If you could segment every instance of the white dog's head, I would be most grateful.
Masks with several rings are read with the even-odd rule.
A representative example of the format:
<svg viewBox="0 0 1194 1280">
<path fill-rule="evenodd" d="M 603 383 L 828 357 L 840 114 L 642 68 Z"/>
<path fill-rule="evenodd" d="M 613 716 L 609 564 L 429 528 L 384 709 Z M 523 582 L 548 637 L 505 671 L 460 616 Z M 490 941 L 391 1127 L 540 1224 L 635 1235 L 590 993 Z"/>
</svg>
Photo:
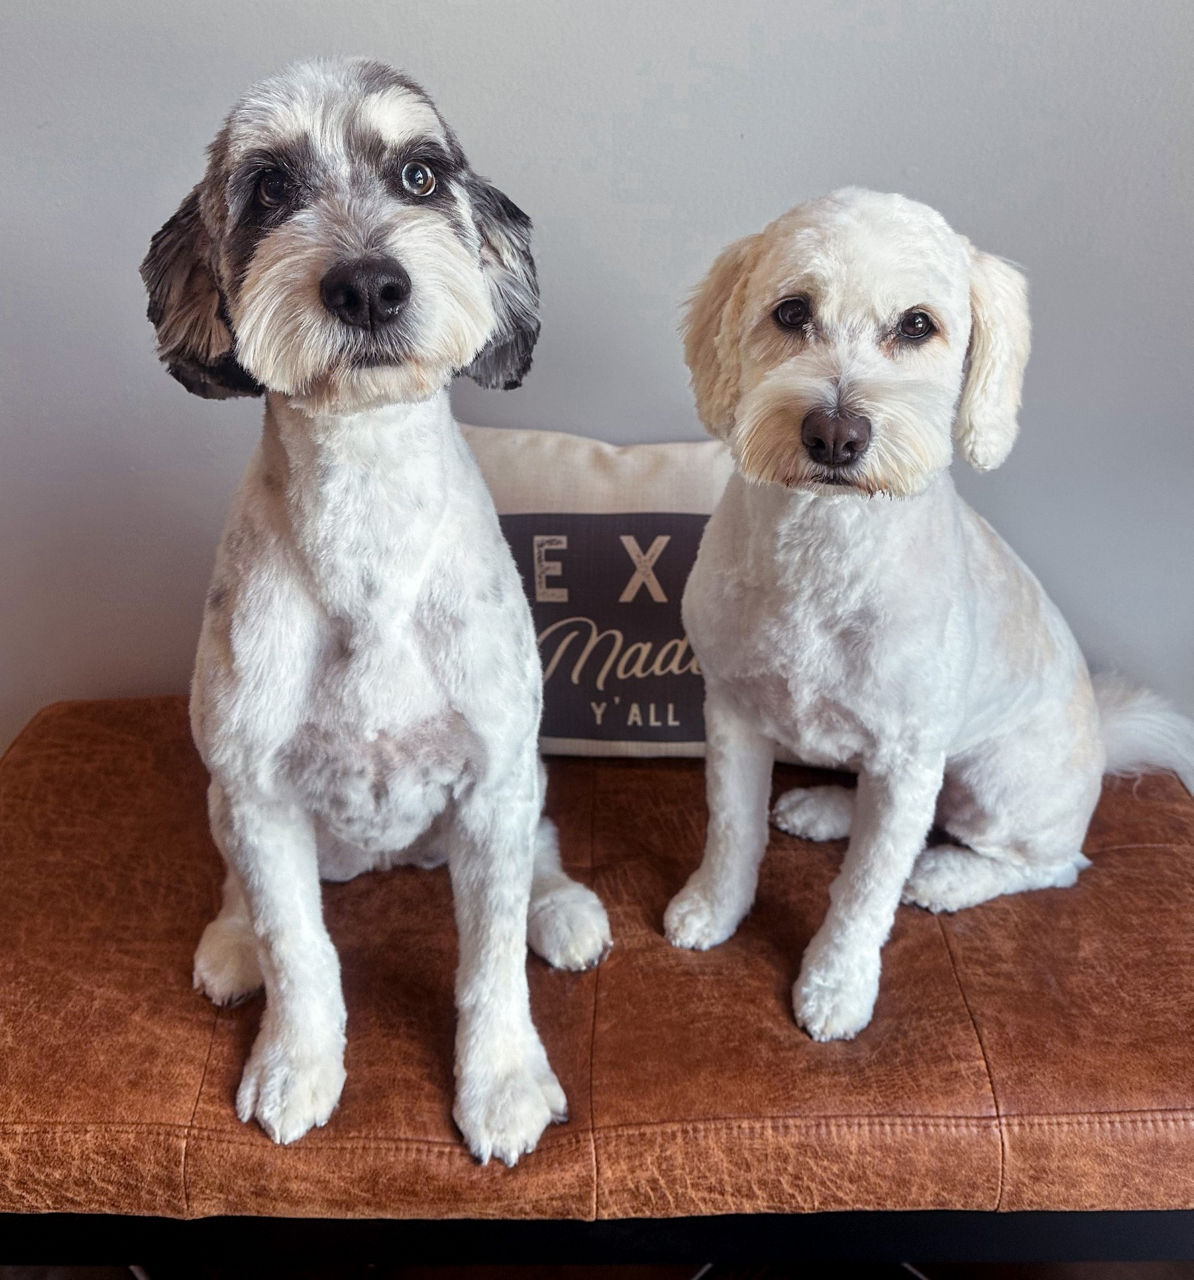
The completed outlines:
<svg viewBox="0 0 1194 1280">
<path fill-rule="evenodd" d="M 932 209 L 899 196 L 847 189 L 798 206 L 763 230 L 726 248 L 694 296 L 685 321 L 686 354 L 701 419 L 712 434 L 729 440 L 736 463 L 747 479 L 815 492 L 914 495 L 951 461 L 951 435 L 970 464 L 983 471 L 1003 462 L 1014 442 L 1030 334 L 1025 279 L 1006 262 L 976 250 Z"/>
<path fill-rule="evenodd" d="M 536 271 L 529 249 L 530 221 L 506 196 L 472 172 L 455 137 L 421 88 L 383 64 L 359 58 L 301 63 L 251 89 L 235 106 L 209 150 L 207 173 L 154 238 L 142 269 L 162 360 L 187 390 L 212 398 L 277 391 L 309 411 L 349 412 L 388 403 L 425 399 L 462 371 L 484 386 L 516 387 L 528 368 L 539 327 Z"/>
</svg>

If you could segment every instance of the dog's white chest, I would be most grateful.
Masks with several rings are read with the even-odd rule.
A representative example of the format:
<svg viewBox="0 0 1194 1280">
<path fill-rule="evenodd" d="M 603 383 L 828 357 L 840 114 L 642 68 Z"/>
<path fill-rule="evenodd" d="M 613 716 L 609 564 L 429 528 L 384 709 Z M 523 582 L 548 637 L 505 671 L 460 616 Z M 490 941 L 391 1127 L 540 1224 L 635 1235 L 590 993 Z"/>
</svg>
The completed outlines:
<svg viewBox="0 0 1194 1280">
<path fill-rule="evenodd" d="M 539 702 L 533 630 L 514 566 L 472 458 L 447 418 L 420 434 L 359 430 L 349 442 L 312 442 L 306 423 L 267 436 L 228 525 L 217 572 L 227 598 L 209 615 L 196 672 L 196 737 L 206 741 L 209 765 L 250 771 L 263 787 L 292 796 L 340 837 L 367 850 L 407 845 L 470 779 L 494 738 L 509 727 L 534 734 Z M 221 723 L 218 736 L 204 727 L 214 707 Z"/>
<path fill-rule="evenodd" d="M 941 688 L 944 633 L 951 623 L 940 592 L 925 588 L 932 538 L 916 536 L 893 555 L 880 555 L 865 522 L 888 513 L 856 499 L 836 507 L 797 508 L 797 518 L 784 519 L 759 507 L 794 503 L 791 495 L 761 493 L 734 477 L 708 528 L 685 594 L 683 617 L 705 676 L 727 691 L 746 717 L 803 762 L 822 766 L 857 767 L 880 743 L 915 739 L 931 726 Z M 892 613 L 900 613 L 905 633 L 917 637 L 904 646 L 892 638 Z"/>
<path fill-rule="evenodd" d="M 706 674 L 732 687 L 737 705 L 763 732 L 805 762 L 826 767 L 854 766 L 875 737 L 874 667 L 870 644 L 875 622 L 865 606 L 829 611 L 783 607 L 772 593 L 751 590 L 731 591 L 725 612 L 715 617 L 693 610 L 692 643 Z"/>
</svg>

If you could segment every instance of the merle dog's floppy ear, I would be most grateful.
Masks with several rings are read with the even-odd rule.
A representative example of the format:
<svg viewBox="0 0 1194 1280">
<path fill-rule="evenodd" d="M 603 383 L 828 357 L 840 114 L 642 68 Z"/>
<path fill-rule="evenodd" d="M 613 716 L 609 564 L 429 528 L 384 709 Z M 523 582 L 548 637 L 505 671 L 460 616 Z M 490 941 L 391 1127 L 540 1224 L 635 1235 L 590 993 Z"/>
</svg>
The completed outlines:
<svg viewBox="0 0 1194 1280">
<path fill-rule="evenodd" d="M 234 353 L 234 341 L 211 262 L 211 241 L 200 214 L 200 187 L 193 189 L 176 212 L 154 236 L 139 272 L 149 294 L 148 317 L 157 331 L 159 357 L 171 374 L 189 391 L 206 399 L 261 395 L 263 388 L 237 363 Z"/>
<path fill-rule="evenodd" d="M 1030 350 L 1030 324 L 1025 276 L 1004 260 L 970 246 L 971 269 L 970 292 L 972 323 L 965 377 L 953 434 L 964 457 L 979 471 L 998 467 L 1009 454 L 1018 433 L 1018 416 L 1024 373 Z"/>
<path fill-rule="evenodd" d="M 539 293 L 535 264 L 530 251 L 531 220 L 511 200 L 488 182 L 470 173 L 466 179 L 474 220 L 481 239 L 482 266 L 489 284 L 496 325 L 486 344 L 463 372 L 485 388 L 512 389 L 518 387 L 531 365 L 533 349 L 539 333 Z"/>
</svg>

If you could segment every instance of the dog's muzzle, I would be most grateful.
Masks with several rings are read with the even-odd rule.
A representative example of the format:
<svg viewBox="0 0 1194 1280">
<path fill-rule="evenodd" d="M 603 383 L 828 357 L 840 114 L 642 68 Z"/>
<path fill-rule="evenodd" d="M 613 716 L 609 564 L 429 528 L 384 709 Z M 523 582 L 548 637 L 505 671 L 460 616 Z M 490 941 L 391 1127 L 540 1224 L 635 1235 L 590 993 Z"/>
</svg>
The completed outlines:
<svg viewBox="0 0 1194 1280">
<path fill-rule="evenodd" d="M 821 409 L 814 409 L 803 418 L 801 429 L 801 438 L 811 461 L 820 466 L 833 467 L 847 467 L 860 460 L 869 446 L 871 437 L 871 423 L 867 417 L 846 413 L 834 413 Z"/>
<path fill-rule="evenodd" d="M 395 259 L 387 257 L 371 257 L 338 262 L 329 269 L 320 282 L 320 295 L 325 307 L 342 322 L 350 327 L 376 332 L 393 322 L 403 310 L 411 294 L 411 282 L 408 273 Z"/>
</svg>

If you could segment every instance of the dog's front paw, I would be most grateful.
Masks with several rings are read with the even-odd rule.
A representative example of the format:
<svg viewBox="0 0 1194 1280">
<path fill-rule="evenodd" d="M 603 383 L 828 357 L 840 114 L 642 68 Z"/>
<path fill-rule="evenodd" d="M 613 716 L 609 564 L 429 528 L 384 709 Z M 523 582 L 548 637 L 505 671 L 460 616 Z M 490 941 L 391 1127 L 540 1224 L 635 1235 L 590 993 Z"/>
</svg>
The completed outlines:
<svg viewBox="0 0 1194 1280">
<path fill-rule="evenodd" d="M 568 1113 L 567 1100 L 536 1038 L 537 1052 L 529 1052 L 524 1061 L 506 1069 L 465 1073 L 461 1078 L 453 1111 L 453 1117 L 471 1153 L 483 1165 L 493 1156 L 512 1168 L 522 1155 L 532 1152 L 549 1123 L 567 1120 Z"/>
<path fill-rule="evenodd" d="M 232 1005 L 250 996 L 262 986 L 263 980 L 257 953 L 256 941 L 248 921 L 219 916 L 208 924 L 197 947 L 194 959 L 193 982 L 195 989 L 203 991 L 216 1005 Z"/>
<path fill-rule="evenodd" d="M 815 938 L 806 952 L 800 974 L 793 988 L 793 1006 L 796 1020 L 813 1039 L 821 1042 L 853 1038 L 871 1022 L 878 991 L 880 967 L 878 954 L 849 954 L 818 947 Z"/>
<path fill-rule="evenodd" d="M 578 883 L 571 882 L 532 899 L 528 915 L 527 944 L 541 957 L 556 968 L 576 971 L 592 967 L 602 960 L 612 945 L 610 926 L 604 906 L 593 891 Z"/>
<path fill-rule="evenodd" d="M 781 795 L 774 804 L 770 817 L 772 823 L 781 830 L 799 838 L 815 841 L 841 840 L 849 835 L 854 806 L 854 792 L 842 786 L 831 785 L 807 788 L 794 788 Z"/>
<path fill-rule="evenodd" d="M 709 896 L 703 887 L 690 881 L 669 903 L 664 916 L 664 932 L 669 942 L 680 948 L 703 950 L 719 945 L 733 934 L 744 913 L 735 906 L 730 907 Z"/>
<path fill-rule="evenodd" d="M 275 1143 L 288 1144 L 303 1136 L 308 1130 L 325 1124 L 339 1101 L 345 1080 L 343 1037 L 317 1048 L 308 1048 L 266 1024 L 259 1033 L 243 1074 L 237 1097 L 237 1115 L 245 1123 L 255 1118 Z"/>
</svg>

